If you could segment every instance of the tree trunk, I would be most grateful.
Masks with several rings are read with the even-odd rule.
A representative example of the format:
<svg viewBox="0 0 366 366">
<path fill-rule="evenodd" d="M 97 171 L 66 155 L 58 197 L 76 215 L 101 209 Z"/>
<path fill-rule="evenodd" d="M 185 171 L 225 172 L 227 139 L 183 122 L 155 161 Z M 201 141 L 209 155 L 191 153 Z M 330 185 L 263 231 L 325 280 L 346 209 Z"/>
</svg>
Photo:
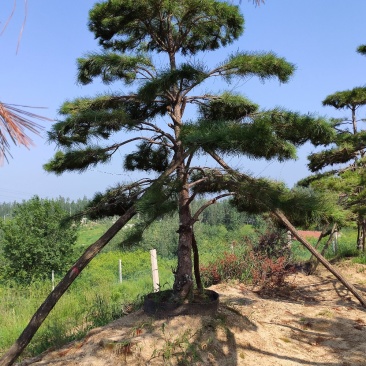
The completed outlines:
<svg viewBox="0 0 366 366">
<path fill-rule="evenodd" d="M 357 223 L 358 234 L 357 237 L 357 249 L 360 251 L 364 251 L 365 245 L 365 219 L 361 216 L 359 216 Z"/>
<path fill-rule="evenodd" d="M 61 281 L 50 294 L 36 312 L 25 329 L 17 340 L 8 351 L 0 360 L 0 366 L 8 366 L 13 364 L 29 343 L 43 322 L 61 297 L 86 266 L 118 232 L 136 213 L 135 207 L 133 206 L 110 227 L 107 232 L 103 235 L 93 244 L 87 248 L 83 255 L 79 258 Z"/>
<path fill-rule="evenodd" d="M 357 298 L 363 307 L 366 307 L 366 302 L 364 298 L 360 295 L 355 287 L 351 284 L 331 265 L 321 254 L 316 251 L 312 245 L 302 238 L 292 224 L 288 220 L 286 217 L 280 210 L 277 209 L 272 212 L 288 229 L 293 235 L 299 241 L 317 258 L 319 262 L 323 264 L 325 268 L 329 270 L 353 295 Z"/>
<path fill-rule="evenodd" d="M 192 229 L 192 247 L 194 258 L 193 264 L 194 266 L 194 272 L 196 283 L 197 289 L 201 292 L 203 292 L 203 286 L 200 274 L 199 261 L 199 253 L 197 243 L 195 237 L 194 231 Z"/>
<path fill-rule="evenodd" d="M 364 217 L 362 217 L 361 225 L 362 235 L 361 248 L 359 249 L 363 251 L 361 252 L 365 252 L 365 247 L 366 231 L 366 221 Z"/>
<path fill-rule="evenodd" d="M 178 231 L 179 235 L 178 252 L 178 265 L 175 274 L 175 279 L 173 287 L 173 291 L 177 297 L 183 300 L 189 296 L 193 288 L 192 269 L 192 243 L 193 229 L 189 205 L 184 202 L 179 211 L 180 225 Z M 180 194 L 184 197 L 187 195 L 185 190 Z"/>
<path fill-rule="evenodd" d="M 357 225 L 357 249 L 360 250 L 361 244 L 361 239 L 362 237 L 361 232 L 361 228 L 360 221 L 358 218 Z"/>
</svg>

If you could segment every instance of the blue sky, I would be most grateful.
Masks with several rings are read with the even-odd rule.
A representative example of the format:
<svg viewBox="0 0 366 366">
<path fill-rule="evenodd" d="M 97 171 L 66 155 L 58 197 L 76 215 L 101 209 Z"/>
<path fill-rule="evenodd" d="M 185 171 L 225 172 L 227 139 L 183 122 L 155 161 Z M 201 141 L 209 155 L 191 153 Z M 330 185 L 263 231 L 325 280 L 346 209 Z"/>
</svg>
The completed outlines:
<svg viewBox="0 0 366 366">
<path fill-rule="evenodd" d="M 227 88 L 245 95 L 265 109 L 279 106 L 295 111 L 333 117 L 347 116 L 347 112 L 339 112 L 322 106 L 321 102 L 326 96 L 335 92 L 366 84 L 366 57 L 355 52 L 359 44 L 366 44 L 366 26 L 363 18 L 366 13 L 366 2 L 362 0 L 268 0 L 258 8 L 246 0 L 242 0 L 240 6 L 245 18 L 245 31 L 243 36 L 232 46 L 214 53 L 205 53 L 199 56 L 209 64 L 225 59 L 227 54 L 236 50 L 251 51 L 272 51 L 296 65 L 296 72 L 286 85 L 274 80 L 263 84 L 254 78 L 234 83 Z M 59 118 L 57 112 L 61 104 L 67 99 L 83 96 L 91 96 L 113 89 L 124 90 L 122 85 L 104 86 L 99 83 L 83 87 L 76 83 L 76 59 L 88 52 L 98 50 L 97 42 L 87 28 L 88 12 L 95 0 L 65 0 L 61 2 L 38 0 L 31 0 L 28 5 L 27 18 L 17 54 L 16 49 L 25 14 L 23 3 L 19 2 L 10 23 L 0 38 L 1 68 L 2 72 L 0 100 L 7 103 L 46 107 L 47 109 L 34 111 L 53 119 Z M 45 131 L 42 138 L 32 136 L 36 146 L 28 150 L 23 147 L 11 146 L 12 158 L 0 168 L 0 202 L 29 200 L 34 194 L 44 198 L 68 197 L 75 200 L 84 196 L 91 198 L 95 192 L 102 191 L 120 181 L 130 181 L 134 176 L 121 170 L 121 161 L 117 159 L 111 164 L 91 169 L 85 173 L 69 173 L 57 176 L 45 172 L 42 167 L 56 152 L 55 146 L 47 144 Z M 290 188 L 300 179 L 308 175 L 306 156 L 315 149 L 307 144 L 298 151 L 298 161 L 285 163 L 233 160 L 228 162 L 256 176 L 262 176 L 285 181 Z M 4 25 L 12 10 L 13 0 L 6 0 L 0 7 L 0 28 Z M 209 87 L 211 91 L 223 89 L 223 84 L 216 81 Z M 43 123 L 46 132 L 52 123 Z"/>
</svg>

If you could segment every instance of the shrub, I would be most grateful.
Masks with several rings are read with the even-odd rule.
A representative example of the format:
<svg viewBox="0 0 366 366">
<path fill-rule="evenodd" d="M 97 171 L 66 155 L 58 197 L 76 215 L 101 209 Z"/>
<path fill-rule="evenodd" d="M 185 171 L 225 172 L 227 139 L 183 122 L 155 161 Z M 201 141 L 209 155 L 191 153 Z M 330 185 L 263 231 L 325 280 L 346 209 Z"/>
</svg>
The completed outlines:
<svg viewBox="0 0 366 366">
<path fill-rule="evenodd" d="M 286 284 L 285 279 L 289 274 L 293 272 L 293 268 L 289 263 L 289 256 L 270 257 L 266 253 L 262 253 L 258 250 L 254 250 L 249 247 L 240 253 L 231 253 L 225 252 L 222 258 L 211 261 L 208 265 L 200 267 L 202 283 L 207 287 L 222 281 L 237 280 L 251 283 L 262 291 L 268 291 L 282 287 Z"/>
<path fill-rule="evenodd" d="M 258 254 L 252 252 L 248 255 L 251 259 L 252 266 L 251 270 L 252 284 L 260 288 L 258 289 L 263 292 L 270 292 L 274 290 L 282 287 L 286 285 L 285 279 L 289 274 L 293 273 L 293 266 L 290 266 L 286 257 L 283 256 L 278 258 L 269 258 L 264 255 Z"/>
<path fill-rule="evenodd" d="M 35 197 L 30 200 L 16 206 L 13 212 L 13 218 L 8 220 L 4 223 L 0 221 L 0 227 L 2 234 L 0 239 L 3 247 L 3 255 L 6 265 L 5 269 L 6 277 L 24 283 L 29 283 L 33 280 L 47 278 L 53 269 L 56 273 L 61 273 L 72 263 L 74 255 L 74 246 L 77 236 L 77 226 L 69 222 L 63 220 L 70 215 L 60 207 L 60 203 L 50 200 L 42 200 L 37 197 Z"/>
</svg>

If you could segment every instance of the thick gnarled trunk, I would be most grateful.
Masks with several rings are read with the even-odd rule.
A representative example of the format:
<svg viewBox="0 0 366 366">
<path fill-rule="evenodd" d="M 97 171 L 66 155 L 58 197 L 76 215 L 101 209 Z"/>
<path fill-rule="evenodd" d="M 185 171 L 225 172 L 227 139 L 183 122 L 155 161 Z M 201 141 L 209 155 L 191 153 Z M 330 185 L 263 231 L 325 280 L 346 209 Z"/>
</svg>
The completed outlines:
<svg viewBox="0 0 366 366">
<path fill-rule="evenodd" d="M 193 230 L 190 209 L 188 202 L 189 196 L 187 189 L 183 189 L 180 195 L 179 206 L 180 204 L 179 215 L 180 222 L 178 232 L 179 236 L 178 249 L 178 265 L 175 274 L 175 279 L 173 287 L 175 295 L 182 300 L 188 297 L 193 288 L 192 269 L 192 248 Z"/>
</svg>

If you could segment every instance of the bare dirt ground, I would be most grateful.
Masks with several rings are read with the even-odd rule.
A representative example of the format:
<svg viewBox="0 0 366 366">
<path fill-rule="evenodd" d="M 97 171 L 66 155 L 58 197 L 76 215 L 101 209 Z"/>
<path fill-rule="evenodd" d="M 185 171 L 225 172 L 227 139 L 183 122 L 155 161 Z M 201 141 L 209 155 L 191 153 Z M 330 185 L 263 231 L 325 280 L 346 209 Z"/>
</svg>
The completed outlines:
<svg viewBox="0 0 366 366">
<path fill-rule="evenodd" d="M 280 294 L 264 297 L 249 287 L 239 284 L 220 284 L 210 288 L 220 293 L 220 306 L 217 314 L 213 316 L 180 316 L 157 320 L 148 316 L 141 310 L 130 314 L 106 326 L 92 330 L 83 340 L 71 343 L 61 349 L 47 352 L 36 358 L 25 360 L 20 365 L 86 366 L 123 365 L 221 365 L 270 366 L 311 365 L 324 366 L 347 365 L 351 366 L 366 365 L 366 309 L 362 308 L 354 297 L 326 270 L 319 267 L 315 275 L 309 276 L 299 273 L 292 275 L 288 278 L 288 286 Z M 366 266 L 344 262 L 337 266 L 349 281 L 366 297 Z"/>
</svg>

